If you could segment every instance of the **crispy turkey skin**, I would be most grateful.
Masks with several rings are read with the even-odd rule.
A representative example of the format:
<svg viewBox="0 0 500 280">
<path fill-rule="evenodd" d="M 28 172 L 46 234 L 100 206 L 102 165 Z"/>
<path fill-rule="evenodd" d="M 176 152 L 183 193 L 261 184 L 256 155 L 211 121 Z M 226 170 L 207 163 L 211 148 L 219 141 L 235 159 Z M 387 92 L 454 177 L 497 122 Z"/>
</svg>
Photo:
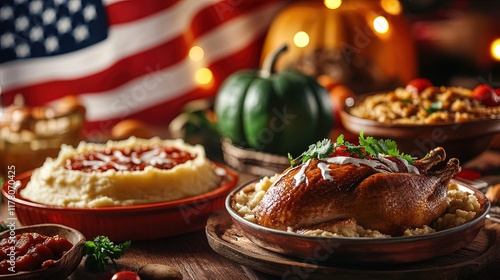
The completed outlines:
<svg viewBox="0 0 500 280">
<path fill-rule="evenodd" d="M 322 228 L 346 219 L 355 219 L 360 226 L 394 236 L 402 235 L 406 229 L 420 227 L 430 224 L 446 211 L 446 193 L 450 179 L 461 170 L 458 159 L 450 159 L 444 169 L 434 172 L 427 171 L 434 165 L 444 160 L 446 154 L 442 148 L 437 148 L 430 153 L 429 157 L 416 161 L 414 166 L 410 166 L 396 158 L 370 159 L 358 159 L 340 158 L 322 160 L 314 158 L 298 166 L 288 168 L 269 189 L 254 210 L 257 223 L 266 227 L 285 230 L 289 227 L 294 229 L 307 228 Z"/>
</svg>

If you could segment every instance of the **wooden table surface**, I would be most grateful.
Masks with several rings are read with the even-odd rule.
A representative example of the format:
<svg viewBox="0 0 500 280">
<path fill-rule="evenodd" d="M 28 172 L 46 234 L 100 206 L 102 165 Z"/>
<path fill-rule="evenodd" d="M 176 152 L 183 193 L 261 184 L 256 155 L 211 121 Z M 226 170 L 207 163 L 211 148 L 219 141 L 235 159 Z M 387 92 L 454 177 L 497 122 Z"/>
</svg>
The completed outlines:
<svg viewBox="0 0 500 280">
<path fill-rule="evenodd" d="M 286 278 L 269 276 L 250 269 L 219 255 L 210 248 L 207 241 L 204 230 L 189 234 L 160 240 L 141 242 L 134 242 L 132 247 L 123 258 L 119 259 L 118 263 L 120 268 L 128 268 L 133 270 L 145 264 L 152 263 L 156 263 L 165 264 L 174 267 L 182 273 L 183 279 L 234 280 L 246 279 L 257 280 L 298 279 L 300 278 Z M 480 280 L 497 280 L 500 273 L 500 251 L 498 257 L 486 270 L 472 278 Z M 100 275 L 94 275 L 87 272 L 82 263 L 79 267 L 69 279 L 73 280 L 92 279 L 98 279 Z M 341 279 L 336 276 L 335 279 Z"/>
<path fill-rule="evenodd" d="M 193 233 L 158 240 L 146 241 L 133 241 L 131 247 L 123 257 L 118 260 L 119 269 L 136 270 L 146 264 L 163 264 L 168 265 L 180 271 L 184 279 L 230 280 L 249 279 L 268 279 L 256 272 L 246 268 L 218 254 L 210 248 L 206 236 L 205 231 L 201 230 Z M 85 268 L 82 259 L 82 262 L 75 272 L 67 280 L 87 280 L 98 279 L 102 275 L 89 273 Z M 257 177 L 252 175 L 240 173 L 239 182 L 244 182 Z"/>
<path fill-rule="evenodd" d="M 120 268 L 134 270 L 145 264 L 152 263 L 166 264 L 175 268 L 180 271 L 185 279 L 201 279 L 234 280 L 238 279 L 267 280 L 282 279 L 282 277 L 278 277 L 267 275 L 243 266 L 220 255 L 211 249 L 208 243 L 204 230 L 180 236 L 159 240 L 134 242 L 130 250 L 118 262 Z M 492 165 L 498 167 L 500 172 L 500 153 L 496 152 L 492 153 L 486 153 L 466 167 L 472 168 L 486 164 L 490 169 Z M 482 280 L 497 279 L 500 274 L 500 251 L 498 257 L 483 271 L 472 279 Z M 98 275 L 89 274 L 85 269 L 82 263 L 72 276 L 68 279 L 76 280 L 85 279 L 99 279 Z M 245 182 L 256 177 L 252 175 L 240 173 L 239 182 Z"/>
<path fill-rule="evenodd" d="M 182 235 L 158 240 L 146 241 L 133 241 L 130 249 L 122 258 L 117 261 L 119 269 L 135 270 L 143 265 L 152 263 L 169 265 L 181 272 L 183 279 L 213 279 L 222 280 L 226 279 L 230 280 L 241 279 L 286 279 L 282 277 L 274 277 L 266 275 L 245 267 L 220 255 L 211 249 L 208 243 L 204 230 Z M 500 274 L 500 251 L 497 259 L 492 262 L 489 266 L 473 279 L 497 279 Z M 86 280 L 99 279 L 101 275 L 89 273 L 84 267 L 83 261 L 77 269 L 68 279 L 75 280 Z M 246 174 L 240 174 L 240 182 L 244 182 L 254 177 L 254 176 Z M 500 159 L 499 154 L 495 154 L 492 159 Z M 0 218 L 5 216 L 0 214 Z"/>
</svg>

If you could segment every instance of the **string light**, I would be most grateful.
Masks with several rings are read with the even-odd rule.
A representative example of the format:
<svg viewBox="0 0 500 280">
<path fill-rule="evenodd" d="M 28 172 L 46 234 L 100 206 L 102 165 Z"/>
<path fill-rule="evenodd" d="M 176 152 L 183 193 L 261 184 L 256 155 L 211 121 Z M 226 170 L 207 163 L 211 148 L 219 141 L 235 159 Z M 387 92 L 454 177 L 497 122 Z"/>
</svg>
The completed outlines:
<svg viewBox="0 0 500 280">
<path fill-rule="evenodd" d="M 306 32 L 302 31 L 300 31 L 296 33 L 293 38 L 293 41 L 296 46 L 301 48 L 305 47 L 309 44 L 309 40 L 310 40 L 309 36 Z"/>
<path fill-rule="evenodd" d="M 189 54 L 189 58 L 193 61 L 200 61 L 203 59 L 204 55 L 204 50 L 199 46 L 194 46 L 190 49 Z"/>
<path fill-rule="evenodd" d="M 198 84 L 203 85 L 207 85 L 211 83 L 213 79 L 213 74 L 211 70 L 207 68 L 201 68 L 197 70 L 195 74 L 195 79 Z"/>
<path fill-rule="evenodd" d="M 388 32 L 389 28 L 389 23 L 385 17 L 383 16 L 379 16 L 374 19 L 373 24 L 374 30 L 380 34 L 385 34 Z"/>
<path fill-rule="evenodd" d="M 325 6 L 329 9 L 336 9 L 340 7 L 342 3 L 342 0 L 324 0 L 324 2 Z"/>
<path fill-rule="evenodd" d="M 490 47 L 490 51 L 493 58 L 494 59 L 498 61 L 500 61 L 500 38 L 496 38 L 491 44 Z"/>
</svg>

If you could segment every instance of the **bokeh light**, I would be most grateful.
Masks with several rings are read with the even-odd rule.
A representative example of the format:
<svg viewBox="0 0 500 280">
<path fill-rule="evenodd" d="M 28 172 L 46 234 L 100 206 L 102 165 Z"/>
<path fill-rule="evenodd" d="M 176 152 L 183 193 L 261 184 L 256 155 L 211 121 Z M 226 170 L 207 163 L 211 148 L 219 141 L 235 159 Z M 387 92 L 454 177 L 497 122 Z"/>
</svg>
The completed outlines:
<svg viewBox="0 0 500 280">
<path fill-rule="evenodd" d="M 342 0 L 324 0 L 324 2 L 325 6 L 329 9 L 336 9 L 340 7 L 342 3 Z"/>
<path fill-rule="evenodd" d="M 381 0 L 381 5 L 384 10 L 388 13 L 393 15 L 397 15 L 401 13 L 402 9 L 400 2 L 397 0 Z"/>
<path fill-rule="evenodd" d="M 375 31 L 380 34 L 385 34 L 388 32 L 389 28 L 389 23 L 385 17 L 383 16 L 379 16 L 375 18 L 373 22 L 373 26 Z"/>
<path fill-rule="evenodd" d="M 491 44 L 490 47 L 490 51 L 493 59 L 499 61 L 500 61 L 500 38 L 496 38 Z"/>
<path fill-rule="evenodd" d="M 302 48 L 308 45 L 310 40 L 309 36 L 306 32 L 302 31 L 300 31 L 295 34 L 293 38 L 293 41 L 296 46 Z"/>
<path fill-rule="evenodd" d="M 195 79 L 198 84 L 203 85 L 207 85 L 211 83 L 213 79 L 213 74 L 211 70 L 207 68 L 201 68 L 197 70 L 195 74 Z"/>
<path fill-rule="evenodd" d="M 200 61 L 203 59 L 204 55 L 204 50 L 199 46 L 194 46 L 190 49 L 189 54 L 189 56 L 192 61 Z"/>
</svg>

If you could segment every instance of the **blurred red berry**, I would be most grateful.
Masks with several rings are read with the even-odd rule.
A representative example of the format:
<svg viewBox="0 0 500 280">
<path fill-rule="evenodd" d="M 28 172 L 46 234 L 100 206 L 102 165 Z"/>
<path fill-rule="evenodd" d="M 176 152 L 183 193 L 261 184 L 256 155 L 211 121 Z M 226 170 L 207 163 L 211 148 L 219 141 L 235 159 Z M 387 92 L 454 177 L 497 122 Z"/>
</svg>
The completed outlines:
<svg viewBox="0 0 500 280">
<path fill-rule="evenodd" d="M 114 276 L 110 279 L 113 280 L 141 280 L 141 279 L 138 275 L 138 274 L 132 271 L 120 271 L 113 275 Z"/>
<path fill-rule="evenodd" d="M 414 93 L 418 93 L 417 94 L 429 87 L 431 87 L 434 85 L 428 79 L 424 78 L 417 78 L 408 82 L 405 89 L 410 92 Z"/>
<path fill-rule="evenodd" d="M 500 105 L 500 91 L 497 90 L 486 84 L 482 84 L 475 87 L 472 92 L 471 97 L 480 101 L 485 105 L 490 106 L 495 106 Z"/>
</svg>

